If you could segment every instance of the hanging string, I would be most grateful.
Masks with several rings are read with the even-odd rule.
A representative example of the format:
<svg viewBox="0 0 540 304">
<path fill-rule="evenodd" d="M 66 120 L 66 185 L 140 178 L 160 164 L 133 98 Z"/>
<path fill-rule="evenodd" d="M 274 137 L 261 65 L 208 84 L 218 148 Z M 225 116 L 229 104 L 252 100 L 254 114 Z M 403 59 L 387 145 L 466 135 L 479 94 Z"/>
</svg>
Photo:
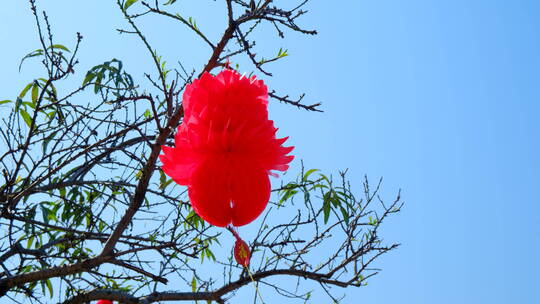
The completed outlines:
<svg viewBox="0 0 540 304">
<path fill-rule="evenodd" d="M 245 267 L 245 268 L 247 271 L 250 278 L 254 284 L 255 285 L 255 289 L 256 293 L 259 297 L 262 303 L 265 304 L 265 302 L 263 298 L 262 299 L 262 294 L 260 292 L 258 288 L 258 281 L 255 281 L 249 268 L 250 267 Z"/>
</svg>

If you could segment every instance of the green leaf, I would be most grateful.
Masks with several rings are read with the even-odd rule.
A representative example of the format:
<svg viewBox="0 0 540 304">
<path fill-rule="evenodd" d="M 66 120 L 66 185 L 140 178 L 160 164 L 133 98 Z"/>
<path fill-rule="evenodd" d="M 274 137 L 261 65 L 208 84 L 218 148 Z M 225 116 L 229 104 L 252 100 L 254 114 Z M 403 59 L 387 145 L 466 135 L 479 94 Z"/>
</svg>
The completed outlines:
<svg viewBox="0 0 540 304">
<path fill-rule="evenodd" d="M 66 194 L 66 189 L 65 187 L 61 187 L 60 189 L 59 187 L 59 192 L 61 197 L 64 198 L 65 198 Z"/>
<path fill-rule="evenodd" d="M 169 5 L 173 4 L 178 0 L 170 0 L 167 2 L 163 4 L 165 5 Z"/>
<path fill-rule="evenodd" d="M 127 0 L 124 4 L 124 5 L 123 9 L 126 10 L 132 5 L 139 0 Z"/>
<path fill-rule="evenodd" d="M 90 213 L 86 213 L 85 217 L 86 223 L 86 227 L 87 229 L 90 228 L 90 227 L 92 223 L 92 215 Z"/>
<path fill-rule="evenodd" d="M 204 251 L 207 257 L 213 260 L 214 261 L 216 260 L 215 256 L 212 251 L 208 248 L 207 247 Z"/>
<path fill-rule="evenodd" d="M 84 86 L 95 78 L 96 74 L 91 72 L 88 72 L 86 75 L 86 76 L 83 81 L 82 86 Z"/>
<path fill-rule="evenodd" d="M 162 186 L 163 188 L 161 189 L 164 189 L 174 181 L 172 179 L 168 179 Z"/>
<path fill-rule="evenodd" d="M 184 223 L 184 227 L 188 228 L 189 227 L 193 227 L 197 228 L 199 227 L 199 223 L 201 223 L 201 226 L 204 226 L 204 222 L 192 209 L 186 217 L 186 221 Z"/>
<path fill-rule="evenodd" d="M 31 248 L 32 244 L 33 244 L 34 238 L 35 237 L 33 234 L 32 237 L 31 235 L 29 239 L 28 237 L 27 244 L 27 248 Z"/>
<path fill-rule="evenodd" d="M 160 176 L 160 189 L 163 189 L 163 184 L 166 182 L 167 178 L 164 172 L 162 171 L 164 170 L 159 170 Z"/>
<path fill-rule="evenodd" d="M 192 279 L 191 284 L 192 292 L 196 292 L 197 288 L 197 282 L 195 276 Z"/>
<path fill-rule="evenodd" d="M 303 182 L 307 181 L 310 175 L 315 172 L 320 171 L 319 169 L 311 169 L 307 171 L 304 175 L 302 179 Z"/>
<path fill-rule="evenodd" d="M 143 113 L 145 114 L 143 114 L 145 118 L 147 118 L 151 117 L 151 113 L 149 109 L 148 109 Z"/>
<path fill-rule="evenodd" d="M 324 223 L 327 224 L 329 217 L 331 208 L 330 201 L 331 200 L 324 200 L 323 205 Z"/>
<path fill-rule="evenodd" d="M 100 220 L 98 224 L 98 231 L 101 232 L 103 231 L 105 227 L 105 223 L 104 222 Z"/>
<path fill-rule="evenodd" d="M 50 47 L 51 48 L 55 49 L 59 49 L 69 52 L 71 52 L 68 48 L 60 44 L 55 44 Z"/>
<path fill-rule="evenodd" d="M 331 194 L 330 199 L 332 203 L 332 204 L 335 208 L 341 206 L 341 201 L 340 201 L 338 196 L 337 196 L 333 190 L 331 190 Z"/>
<path fill-rule="evenodd" d="M 38 49 L 32 52 L 31 52 L 22 58 L 22 59 L 19 65 L 19 72 L 20 72 L 22 65 L 25 60 L 29 58 L 39 56 L 44 54 L 42 53 L 44 53 L 42 49 Z"/>
<path fill-rule="evenodd" d="M 12 100 L 1 100 L 0 103 L 0 105 L 12 102 Z"/>
<path fill-rule="evenodd" d="M 140 170 L 138 170 L 135 174 L 136 179 L 139 180 L 141 178 L 142 174 L 142 169 Z"/>
<path fill-rule="evenodd" d="M 328 185 L 331 185 L 331 182 L 329 178 L 325 175 L 321 173 L 319 174 L 322 179 L 326 181 Z"/>
<path fill-rule="evenodd" d="M 288 55 L 287 51 L 289 50 L 283 50 L 282 49 L 281 47 L 278 52 L 278 53 L 277 57 L 280 58 L 288 56 Z"/>
<path fill-rule="evenodd" d="M 31 94 L 32 102 L 34 105 L 37 103 L 38 95 L 38 87 L 39 89 L 37 82 L 34 82 L 33 87 L 32 85 L 32 90 Z"/>
<path fill-rule="evenodd" d="M 54 109 L 53 111 L 46 113 L 46 114 L 50 121 L 52 121 L 54 118 L 56 114 L 56 112 Z"/>
<path fill-rule="evenodd" d="M 22 102 L 22 104 L 31 108 L 34 109 L 36 108 L 36 105 L 34 103 L 28 102 Z"/>
<path fill-rule="evenodd" d="M 52 284 L 50 280 L 51 279 L 47 279 L 46 281 L 45 279 L 45 283 L 52 299 L 53 296 L 53 289 Z"/>
<path fill-rule="evenodd" d="M 31 117 L 25 109 L 21 109 L 20 112 L 21 115 L 23 119 L 28 126 L 29 127 L 31 127 L 32 122 L 32 118 Z"/>
<path fill-rule="evenodd" d="M 286 201 L 297 193 L 298 193 L 298 191 L 293 189 L 286 189 L 284 193 L 280 200 L 279 199 L 278 206 L 280 206 Z"/>
<path fill-rule="evenodd" d="M 101 87 L 101 83 L 103 78 L 103 71 L 100 71 L 97 75 L 97 76 L 94 87 L 94 92 L 96 95 Z"/>
<path fill-rule="evenodd" d="M 18 97 L 19 99 L 23 99 L 25 95 L 26 95 L 28 91 L 28 90 L 35 84 L 32 82 L 28 84 L 20 93 Z"/>
<path fill-rule="evenodd" d="M 41 209 L 43 220 L 46 223 L 50 222 L 49 221 L 49 216 L 51 212 L 52 211 L 48 208 L 46 206 L 45 208 L 42 204 Z"/>
</svg>

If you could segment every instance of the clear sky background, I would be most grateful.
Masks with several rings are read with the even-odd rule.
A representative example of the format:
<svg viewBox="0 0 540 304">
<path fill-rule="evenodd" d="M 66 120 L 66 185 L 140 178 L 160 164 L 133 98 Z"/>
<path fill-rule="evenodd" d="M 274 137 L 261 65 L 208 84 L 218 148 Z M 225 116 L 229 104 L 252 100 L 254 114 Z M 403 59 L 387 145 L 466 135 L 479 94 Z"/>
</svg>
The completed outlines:
<svg viewBox="0 0 540 304">
<path fill-rule="evenodd" d="M 389 222 L 383 234 L 387 240 L 403 243 L 402 247 L 379 260 L 377 266 L 384 270 L 364 288 L 346 290 L 346 303 L 538 303 L 540 222 L 539 141 L 540 120 L 540 1 L 464 0 L 433 1 L 423 0 L 331 1 L 311 0 L 310 13 L 299 22 L 304 26 L 317 29 L 321 34 L 312 38 L 290 33 L 285 39 L 261 37 L 260 50 L 269 58 L 281 47 L 289 50 L 290 56 L 269 67 L 276 77 L 263 79 L 279 92 L 291 94 L 307 93 L 306 102 L 323 102 L 324 114 L 306 113 L 278 103 L 272 105 L 271 114 L 282 135 L 290 135 L 297 158 L 292 174 L 302 158 L 307 167 L 321 169 L 329 173 L 348 168 L 359 192 L 364 173 L 374 180 L 384 176 L 383 195 L 390 200 L 400 187 L 406 202 L 403 212 Z M 81 48 L 78 84 L 90 67 L 115 57 L 124 61 L 125 68 L 139 79 L 152 66 L 139 41 L 131 37 L 119 36 L 114 29 L 126 25 L 112 1 L 62 1 L 37 2 L 50 15 L 57 42 L 72 47 L 78 30 L 85 38 Z M 32 15 L 26 1 L 4 1 L 0 7 L 0 100 L 14 97 L 32 79 L 41 75 L 28 64 L 18 73 L 19 58 L 39 47 Z M 178 60 L 199 70 L 208 56 L 208 50 L 190 33 L 173 23 L 158 19 L 150 19 L 141 26 L 156 48 L 173 66 Z M 221 2 L 183 0 L 175 8 L 195 17 L 200 28 L 208 31 L 212 41 L 218 40 L 225 22 Z M 250 72 L 253 67 L 241 63 L 240 69 Z M 326 298 L 313 303 L 329 303 Z"/>
</svg>

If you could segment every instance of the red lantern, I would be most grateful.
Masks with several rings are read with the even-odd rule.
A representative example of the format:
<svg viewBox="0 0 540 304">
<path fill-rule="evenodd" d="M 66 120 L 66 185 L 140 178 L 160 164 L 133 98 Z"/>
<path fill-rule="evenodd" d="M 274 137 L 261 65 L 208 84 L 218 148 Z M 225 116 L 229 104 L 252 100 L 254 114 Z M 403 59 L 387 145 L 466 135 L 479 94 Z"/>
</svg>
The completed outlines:
<svg viewBox="0 0 540 304">
<path fill-rule="evenodd" d="M 100 300 L 96 303 L 99 304 L 113 304 L 113 302 L 109 300 Z"/>
<path fill-rule="evenodd" d="M 266 207 L 270 194 L 270 186 L 269 175 L 273 175 L 272 170 L 285 171 L 294 156 L 287 155 L 295 147 L 282 147 L 287 138 L 276 139 L 277 130 L 268 118 L 268 90 L 262 80 L 257 80 L 255 76 L 247 78 L 230 69 L 225 69 L 216 76 L 206 73 L 186 87 L 183 97 L 184 117 L 183 123 L 179 126 L 175 138 L 175 147 L 163 146 L 163 154 L 159 156 L 163 164 L 163 171 L 178 184 L 188 186 L 188 193 L 192 207 L 199 216 L 212 225 L 223 227 L 230 225 L 239 226 L 245 225 L 256 219 Z"/>
<path fill-rule="evenodd" d="M 247 243 L 241 239 L 237 232 L 234 228 L 230 226 L 226 228 L 232 233 L 235 238 L 236 239 L 235 244 L 233 251 L 236 262 L 246 268 L 248 268 L 250 262 L 251 252 Z"/>
<path fill-rule="evenodd" d="M 236 262 L 244 267 L 248 268 L 250 261 L 250 252 L 249 247 L 246 242 L 239 238 L 237 238 L 235 242 L 234 251 L 234 255 Z"/>
</svg>

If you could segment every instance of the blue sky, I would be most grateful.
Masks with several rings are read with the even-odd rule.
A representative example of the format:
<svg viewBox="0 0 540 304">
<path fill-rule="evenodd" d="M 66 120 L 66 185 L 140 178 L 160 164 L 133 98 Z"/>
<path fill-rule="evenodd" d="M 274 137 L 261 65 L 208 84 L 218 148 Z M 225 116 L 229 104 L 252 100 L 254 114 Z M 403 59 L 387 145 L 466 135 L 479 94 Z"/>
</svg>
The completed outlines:
<svg viewBox="0 0 540 304">
<path fill-rule="evenodd" d="M 374 180 L 384 176 L 383 193 L 389 199 L 401 187 L 406 204 L 402 213 L 393 219 L 384 231 L 385 239 L 403 244 L 400 249 L 382 258 L 377 265 L 384 270 L 367 287 L 346 290 L 346 303 L 536 303 L 538 297 L 535 293 L 539 263 L 540 183 L 536 173 L 540 171 L 539 153 L 540 105 L 540 2 L 491 0 L 411 1 L 311 1 L 309 13 L 300 21 L 303 26 L 317 29 L 320 34 L 312 38 L 290 33 L 284 39 L 264 39 L 258 44 L 270 57 L 281 47 L 289 50 L 290 56 L 270 67 L 276 77 L 263 79 L 277 91 L 292 94 L 307 93 L 306 101 L 323 101 L 324 114 L 305 113 L 280 104 L 271 105 L 271 114 L 282 134 L 290 136 L 298 159 L 303 159 L 306 165 L 332 172 L 347 168 L 359 191 L 364 173 Z M 117 35 L 114 29 L 125 24 L 113 4 L 99 1 L 63 1 L 39 4 L 49 12 L 58 42 L 72 46 L 76 30 L 84 35 L 79 78 L 92 66 L 115 57 L 123 60 L 127 70 L 139 78 L 151 65 L 136 39 Z M 29 66 L 18 73 L 18 61 L 26 53 L 39 47 L 31 14 L 25 1 L 9 1 L 0 12 L 0 44 L 2 48 L 0 82 L 0 99 L 13 98 L 30 79 L 39 75 Z M 199 69 L 208 55 L 192 34 L 171 23 L 154 18 L 142 27 L 158 50 L 172 64 L 179 60 Z M 185 1 L 186 8 L 215 42 L 225 21 L 220 6 L 212 2 Z M 241 69 L 252 70 L 248 64 L 241 63 Z M 313 303 L 329 303 L 322 299 Z"/>
</svg>

